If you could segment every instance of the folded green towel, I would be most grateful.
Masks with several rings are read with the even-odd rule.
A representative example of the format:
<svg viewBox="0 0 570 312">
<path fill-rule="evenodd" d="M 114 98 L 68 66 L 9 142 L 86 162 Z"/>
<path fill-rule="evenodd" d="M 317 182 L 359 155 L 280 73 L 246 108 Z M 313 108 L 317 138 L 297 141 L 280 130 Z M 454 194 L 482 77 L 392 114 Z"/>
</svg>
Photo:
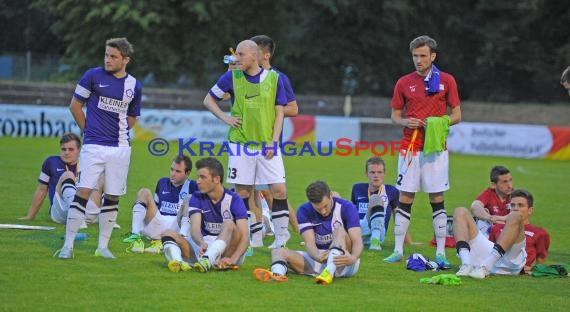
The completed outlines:
<svg viewBox="0 0 570 312">
<path fill-rule="evenodd" d="M 445 150 L 445 146 L 449 131 L 451 120 L 448 115 L 445 115 L 441 117 L 428 117 L 426 126 L 425 131 L 425 135 L 423 147 L 423 151 L 424 157 L 434 152 L 440 152 Z"/>
<path fill-rule="evenodd" d="M 534 277 L 568 277 L 568 272 L 567 267 L 565 264 L 557 265 L 553 265 L 537 264 L 531 267 L 531 275 Z"/>
</svg>

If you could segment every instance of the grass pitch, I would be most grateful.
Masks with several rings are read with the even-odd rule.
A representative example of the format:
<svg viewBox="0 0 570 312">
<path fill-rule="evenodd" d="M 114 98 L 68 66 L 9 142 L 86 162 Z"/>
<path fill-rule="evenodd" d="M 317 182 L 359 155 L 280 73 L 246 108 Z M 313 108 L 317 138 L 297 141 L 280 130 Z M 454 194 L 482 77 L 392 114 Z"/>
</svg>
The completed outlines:
<svg viewBox="0 0 570 312">
<path fill-rule="evenodd" d="M 121 199 L 118 222 L 123 228 L 114 231 L 109 247 L 119 259 L 112 261 L 94 257 L 93 253 L 97 245 L 97 227 L 89 226 L 89 240 L 76 242 L 74 260 L 62 261 L 51 256 L 63 244 L 64 226 L 59 224 L 54 231 L 0 230 L 0 311 L 125 310 L 195 310 L 234 311 L 238 310 L 269 311 L 325 310 L 330 311 L 352 310 L 445 311 L 458 310 L 479 311 L 494 310 L 505 311 L 526 310 L 566 311 L 570 288 L 569 279 L 544 279 L 528 277 L 492 277 L 483 281 L 464 278 L 461 286 L 451 287 L 420 284 L 418 279 L 442 273 L 456 273 L 458 262 L 453 249 L 446 250 L 454 268 L 450 271 L 418 273 L 406 270 L 404 262 L 389 265 L 381 260 L 392 252 L 393 244 L 392 222 L 382 252 L 363 252 L 360 270 L 354 278 L 338 279 L 330 286 L 315 285 L 310 277 L 290 274 L 288 283 L 259 283 L 250 274 L 255 267 L 268 267 L 271 255 L 267 248 L 256 249 L 239 271 L 202 274 L 189 272 L 175 274 L 168 271 L 162 255 L 127 253 L 121 239 L 130 229 L 131 205 L 140 186 L 154 188 L 158 178 L 166 176 L 174 152 L 161 157 L 151 156 L 144 141 L 134 141 L 127 195 Z M 552 234 L 548 263 L 570 263 L 570 254 L 567 239 L 570 235 L 570 221 L 567 211 L 569 162 L 451 155 L 450 166 L 451 190 L 446 193 L 446 205 L 449 215 L 456 206 L 468 206 L 478 193 L 489 185 L 488 172 L 493 165 L 502 164 L 512 169 L 515 187 L 528 188 L 535 196 L 535 212 L 532 223 L 546 228 Z M 45 201 L 42 209 L 34 221 L 27 222 L 16 220 L 27 212 L 36 185 L 43 158 L 58 153 L 58 139 L 26 139 L 0 138 L 0 196 L 2 204 L 0 223 L 16 223 L 34 225 L 54 225 L 49 218 L 49 200 Z M 345 198 L 349 197 L 352 183 L 365 180 L 364 163 L 369 154 L 344 157 L 292 156 L 285 159 L 289 197 L 295 208 L 304 201 L 304 190 L 308 183 L 318 179 L 326 181 Z M 405 247 L 405 257 L 416 251 L 432 258 L 436 250 L 427 243 L 432 238 L 431 211 L 426 195 L 420 192 L 416 197 L 410 230 L 414 240 L 424 244 Z M 391 184 L 395 179 L 396 157 L 385 157 L 388 171 L 386 181 Z M 288 248 L 301 249 L 299 235 L 294 233 Z M 273 238 L 266 238 L 265 242 L 268 246 Z M 219 158 L 226 164 L 227 155 Z"/>
</svg>

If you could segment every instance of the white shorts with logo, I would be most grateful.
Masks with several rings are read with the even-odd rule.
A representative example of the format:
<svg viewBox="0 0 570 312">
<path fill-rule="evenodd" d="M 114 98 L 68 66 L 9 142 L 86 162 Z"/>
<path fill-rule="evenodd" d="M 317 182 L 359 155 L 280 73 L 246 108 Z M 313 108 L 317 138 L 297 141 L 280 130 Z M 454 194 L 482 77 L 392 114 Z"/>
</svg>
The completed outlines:
<svg viewBox="0 0 570 312">
<path fill-rule="evenodd" d="M 66 224 L 69 208 L 71 203 L 66 202 L 59 194 L 60 193 L 55 192 L 54 194 L 52 206 L 50 208 L 50 215 L 52 220 L 56 223 L 62 224 Z M 87 203 L 86 211 L 86 223 L 93 223 L 97 221 L 99 210 L 93 201 L 89 200 Z"/>
<path fill-rule="evenodd" d="M 161 238 L 163 233 L 168 230 L 172 230 L 176 232 L 180 232 L 180 227 L 178 223 L 177 216 L 166 216 L 161 214 L 157 212 L 153 219 L 142 229 L 141 234 L 142 234 L 150 238 L 150 239 L 157 240 Z"/>
<path fill-rule="evenodd" d="M 527 254 L 525 249 L 526 243 L 526 239 L 521 242 L 515 244 L 509 248 L 490 271 L 491 274 L 506 275 L 518 275 L 524 267 L 527 258 Z M 488 240 L 480 231 L 477 236 L 472 240 L 468 242 L 470 246 L 470 256 L 471 264 L 475 266 L 481 265 L 488 255 L 493 251 L 494 243 Z"/>
<path fill-rule="evenodd" d="M 303 274 L 312 276 L 316 276 L 320 274 L 326 267 L 326 262 L 322 263 L 318 262 L 311 258 L 307 252 L 303 251 L 296 251 L 304 257 L 305 265 L 305 271 Z M 355 275 L 358 271 L 360 262 L 359 258 L 355 263 L 349 266 L 338 266 L 334 276 L 337 277 L 351 277 Z"/>
<path fill-rule="evenodd" d="M 420 186 L 423 191 L 427 193 L 436 193 L 445 191 L 450 189 L 448 173 L 448 151 L 432 153 L 424 157 L 423 152 L 418 152 L 414 155 L 409 155 L 406 157 L 400 153 L 398 163 L 398 174 L 395 186 L 401 191 L 413 193 L 420 191 Z"/>
<path fill-rule="evenodd" d="M 201 256 L 200 253 L 201 250 L 199 245 L 197 245 L 191 237 L 185 237 L 189 244 L 194 255 L 195 259 L 200 259 Z M 217 239 L 217 236 L 209 235 L 207 235 L 203 237 L 204 242 L 209 246 Z M 241 266 L 243 264 L 245 257 L 245 253 L 240 257 L 235 265 Z M 215 260 L 210 259 L 212 264 L 216 263 L 219 259 L 213 259 Z"/>
<path fill-rule="evenodd" d="M 232 155 L 229 156 L 228 163 L 228 174 L 227 183 L 231 184 L 252 185 L 274 184 L 279 183 L 285 183 L 285 173 L 282 156 L 278 148 L 272 159 L 266 159 L 262 154 L 262 150 L 255 150 L 247 147 L 247 150 L 250 155 L 246 154 L 243 144 L 229 143 Z"/>
<path fill-rule="evenodd" d="M 122 146 L 116 147 L 91 144 L 85 144 L 81 149 L 79 161 L 79 174 L 77 187 L 92 189 L 97 187 L 99 177 L 103 173 L 105 174 L 104 185 L 104 190 L 106 194 L 118 196 L 124 195 L 126 191 L 127 178 L 130 162 L 131 146 Z"/>
</svg>

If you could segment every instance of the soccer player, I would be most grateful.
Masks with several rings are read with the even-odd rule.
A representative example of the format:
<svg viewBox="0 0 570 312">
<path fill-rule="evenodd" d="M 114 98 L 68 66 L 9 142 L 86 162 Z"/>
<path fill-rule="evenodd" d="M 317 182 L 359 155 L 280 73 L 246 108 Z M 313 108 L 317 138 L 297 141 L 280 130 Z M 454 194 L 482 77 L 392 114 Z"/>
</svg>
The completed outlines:
<svg viewBox="0 0 570 312">
<path fill-rule="evenodd" d="M 260 66 L 267 70 L 271 70 L 277 72 L 282 80 L 286 95 L 287 103 L 283 109 L 284 113 L 284 117 L 294 117 L 298 115 L 298 107 L 295 95 L 288 77 L 283 73 L 271 65 L 270 62 L 275 52 L 275 43 L 268 35 L 258 35 L 251 38 L 257 45 L 259 49 L 258 61 Z M 251 243 L 251 247 L 259 247 L 263 246 L 262 224 L 261 201 L 265 199 L 271 208 L 273 199 L 271 191 L 265 186 L 256 186 L 254 190 L 254 196 L 255 202 L 250 201 L 251 220 L 250 229 L 252 238 Z M 278 234 L 275 240 L 268 248 L 275 248 L 279 246 L 285 245 L 288 239 L 288 229 L 286 233 L 283 228 L 278 229 L 284 232 Z M 298 232 L 298 226 L 292 206 L 288 202 L 289 221 L 294 231 Z M 272 213 L 272 220 L 283 218 L 282 212 Z M 259 192 L 263 192 L 263 196 L 259 196 Z M 274 228 L 278 227 L 274 224 Z"/>
<path fill-rule="evenodd" d="M 283 246 L 291 236 L 288 230 L 289 216 L 285 179 L 285 171 L 279 145 L 284 115 L 284 107 L 287 103 L 282 76 L 272 70 L 267 70 L 259 66 L 258 59 L 259 49 L 256 43 L 251 40 L 244 40 L 238 44 L 236 51 L 238 69 L 231 70 L 223 74 L 205 97 L 204 104 L 216 117 L 230 126 L 228 137 L 230 147 L 228 165 L 228 183 L 235 184 L 236 191 L 243 199 L 248 209 L 254 185 L 269 185 L 273 198 L 271 209 L 275 226 L 276 246 Z M 222 100 L 226 92 L 231 94 L 231 116 L 226 115 L 218 106 L 218 101 Z"/>
<path fill-rule="evenodd" d="M 110 259 L 116 258 L 108 249 L 108 244 L 118 213 L 119 198 L 126 193 L 126 185 L 131 153 L 129 131 L 136 122 L 136 118 L 140 115 L 142 88 L 139 81 L 126 72 L 126 66 L 130 62 L 133 48 L 126 38 L 114 38 L 106 41 L 105 48 L 104 67 L 91 68 L 85 72 L 77 84 L 70 106 L 70 110 L 77 124 L 84 134 L 84 144 L 80 154 L 77 190 L 67 217 L 65 243 L 59 251 L 59 259 L 73 259 L 74 236 L 85 219 L 85 209 L 88 199 L 100 176 L 104 174 L 105 193 L 100 214 L 98 247 L 94 255 Z M 82 109 L 84 103 L 87 108 L 87 116 Z"/>
<path fill-rule="evenodd" d="M 315 283 L 328 285 L 333 282 L 334 277 L 350 277 L 355 275 L 359 268 L 360 258 L 363 248 L 358 212 L 352 203 L 341 198 L 333 197 L 330 188 L 325 182 L 317 181 L 309 185 L 306 190 L 306 195 L 309 201 L 298 208 L 297 215 L 301 235 L 305 244 L 306 251 L 295 251 L 284 248 L 272 249 L 272 263 L 269 270 L 259 268 L 254 270 L 253 274 L 256 279 L 264 282 L 273 280 L 278 281 L 287 281 L 286 275 L 289 268 L 298 273 L 315 276 Z"/>
<path fill-rule="evenodd" d="M 154 194 L 147 188 L 141 188 L 138 193 L 136 201 L 133 207 L 132 227 L 131 235 L 122 241 L 131 244 L 129 250 L 134 253 L 140 253 L 144 252 L 157 253 L 161 251 L 162 245 L 160 240 L 164 232 L 168 230 L 179 232 L 184 236 L 189 236 L 189 230 L 190 226 L 188 216 L 188 210 L 184 216 L 182 206 L 187 196 L 193 194 L 198 189 L 195 181 L 188 178 L 192 170 L 192 161 L 188 156 L 182 155 L 178 155 L 172 162 L 170 168 L 170 176 L 159 179 L 156 186 Z M 141 236 L 147 237 L 151 239 L 151 244 L 146 249 Z"/>
<path fill-rule="evenodd" d="M 403 257 L 403 248 L 405 236 L 411 220 L 411 211 L 416 192 L 421 189 L 429 194 L 429 199 L 432 209 L 433 227 L 436 239 L 436 262 L 441 263 L 447 268 L 451 266 L 445 256 L 445 248 L 447 217 L 444 205 L 444 191 L 449 190 L 448 167 L 448 151 L 440 146 L 441 150 L 424 155 L 423 151 L 425 143 L 424 138 L 427 122 L 433 122 L 429 133 L 434 136 L 433 141 L 445 141 L 449 126 L 459 123 L 461 119 L 460 102 L 456 83 L 454 77 L 440 70 L 432 63 L 436 60 L 437 44 L 431 37 L 423 35 L 412 40 L 409 48 L 416 71 L 400 78 L 395 85 L 393 97 L 391 102 L 392 112 L 391 116 L 393 123 L 403 126 L 403 144 L 398 163 L 398 171 L 396 186 L 400 192 L 399 201 L 394 223 L 395 243 L 394 252 L 388 257 L 383 260 L 390 263 L 400 261 Z M 445 115 L 448 107 L 450 108 L 450 115 Z"/>
<path fill-rule="evenodd" d="M 76 188 L 75 181 L 77 177 L 79 155 L 81 148 L 81 139 L 74 133 L 69 132 L 63 134 L 60 140 L 60 155 L 49 156 L 44 160 L 38 182 L 39 182 L 33 197 L 31 205 L 26 216 L 19 218 L 21 220 L 33 220 L 41 208 L 46 195 L 49 195 L 50 205 L 50 215 L 53 222 L 62 224 L 66 222 L 70 204 L 76 192 Z M 99 213 L 99 207 L 101 195 L 99 191 L 102 187 L 98 187 L 98 190 L 91 195 L 86 207 L 87 221 L 89 223 L 95 222 Z"/>
<path fill-rule="evenodd" d="M 532 194 L 526 190 L 518 189 L 511 192 L 510 212 L 506 218 L 506 223 L 493 225 L 489 239 L 485 237 L 477 227 L 471 215 L 467 209 L 462 207 L 458 208 L 454 211 L 454 219 L 453 228 L 456 241 L 457 254 L 461 261 L 461 266 L 456 275 L 461 276 L 469 276 L 474 278 L 483 279 L 491 274 L 506 275 L 517 275 L 521 273 L 530 273 L 531 266 L 535 263 L 542 263 L 546 261 L 550 240 L 548 232 L 542 228 L 530 224 L 530 217 L 534 211 Z"/>
<path fill-rule="evenodd" d="M 235 269 L 243 263 L 244 257 L 249 241 L 249 234 L 247 220 L 247 211 L 243 202 L 239 195 L 223 187 L 224 170 L 222 165 L 216 158 L 208 157 L 196 161 L 198 192 L 193 193 L 188 203 L 191 226 L 191 237 L 184 237 L 174 230 L 167 231 L 162 238 L 163 247 L 169 270 L 175 272 L 192 270 L 191 263 L 198 272 L 207 272 L 214 267 L 220 269 Z"/>
<path fill-rule="evenodd" d="M 510 202 L 511 194 L 513 190 L 513 185 L 511 172 L 506 167 L 500 166 L 495 166 L 491 169 L 490 178 L 491 186 L 479 194 L 475 200 L 471 205 L 471 212 L 476 219 L 476 222 L 479 229 L 485 237 L 489 237 L 490 229 L 493 224 L 506 222 L 506 217 L 509 212 L 507 207 Z"/>
<path fill-rule="evenodd" d="M 397 207 L 399 192 L 394 186 L 384 184 L 384 178 L 386 173 L 384 160 L 377 156 L 373 156 L 366 161 L 365 168 L 365 173 L 368 179 L 368 183 L 357 183 L 353 185 L 351 195 L 351 202 L 357 207 L 359 214 L 361 230 L 363 236 L 369 236 L 369 250 L 381 250 L 381 244 L 383 243 L 392 212 Z"/>
</svg>

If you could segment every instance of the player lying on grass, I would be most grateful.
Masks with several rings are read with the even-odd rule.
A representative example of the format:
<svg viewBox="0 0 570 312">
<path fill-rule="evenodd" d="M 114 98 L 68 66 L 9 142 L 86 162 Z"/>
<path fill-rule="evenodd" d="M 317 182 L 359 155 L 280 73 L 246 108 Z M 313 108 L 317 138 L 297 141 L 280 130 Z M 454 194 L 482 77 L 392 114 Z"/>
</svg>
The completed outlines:
<svg viewBox="0 0 570 312">
<path fill-rule="evenodd" d="M 287 272 L 289 268 L 298 273 L 315 276 L 315 282 L 321 284 L 331 284 L 334 277 L 350 277 L 355 275 L 359 268 L 360 258 L 363 248 L 358 212 L 352 203 L 341 198 L 333 197 L 330 188 L 325 182 L 318 181 L 309 185 L 306 190 L 306 194 L 309 201 L 298 208 L 297 215 L 300 232 L 305 244 L 306 251 L 295 251 L 283 248 L 272 249 L 272 263 L 269 270 L 259 268 L 254 270 L 253 274 L 256 279 L 262 281 L 287 281 Z"/>
</svg>

